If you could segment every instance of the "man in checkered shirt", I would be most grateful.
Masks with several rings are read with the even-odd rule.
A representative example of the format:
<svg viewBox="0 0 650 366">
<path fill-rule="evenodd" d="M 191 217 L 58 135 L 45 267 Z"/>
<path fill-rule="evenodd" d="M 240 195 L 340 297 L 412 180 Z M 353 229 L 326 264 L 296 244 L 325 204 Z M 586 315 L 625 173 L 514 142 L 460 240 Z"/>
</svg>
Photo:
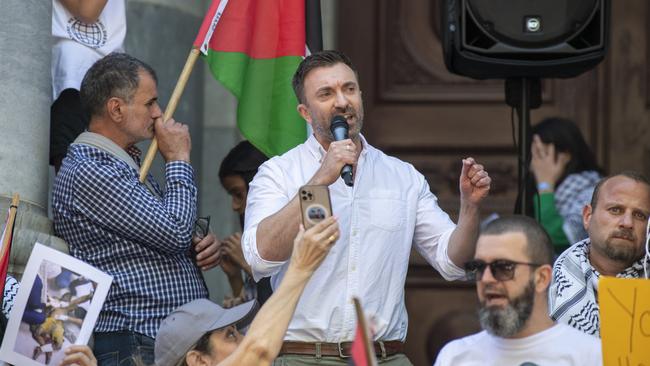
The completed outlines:
<svg viewBox="0 0 650 366">
<path fill-rule="evenodd" d="M 55 232 L 69 243 L 71 254 L 113 276 L 113 283 L 94 330 L 94 352 L 100 365 L 115 365 L 138 355 L 146 364 L 153 364 L 154 338 L 163 319 L 174 309 L 192 300 L 207 297 L 207 291 L 200 272 L 216 265 L 218 260 L 218 240 L 210 233 L 202 239 L 192 237 L 196 216 L 197 194 L 192 167 L 189 163 L 191 144 L 188 127 L 171 119 L 164 122 L 157 100 L 157 78 L 151 67 L 126 54 L 111 54 L 95 63 L 84 77 L 80 92 L 83 105 L 90 116 L 89 131 L 81 134 L 69 148 L 54 186 L 53 205 Z M 150 175 L 144 185 L 138 181 L 139 153 L 134 144 L 156 136 L 160 152 L 166 162 L 166 189 L 164 193 Z"/>
</svg>

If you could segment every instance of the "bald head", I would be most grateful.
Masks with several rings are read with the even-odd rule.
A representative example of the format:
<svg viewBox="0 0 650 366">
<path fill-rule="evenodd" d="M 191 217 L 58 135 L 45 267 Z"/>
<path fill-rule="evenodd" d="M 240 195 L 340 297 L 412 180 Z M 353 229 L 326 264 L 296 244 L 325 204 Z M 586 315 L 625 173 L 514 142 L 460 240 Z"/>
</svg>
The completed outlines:
<svg viewBox="0 0 650 366">
<path fill-rule="evenodd" d="M 650 191 L 650 181 L 643 175 L 639 173 L 632 171 L 625 171 L 618 174 L 608 176 L 600 180 L 596 186 L 592 195 L 591 204 L 592 209 L 595 209 L 597 205 L 599 200 L 600 192 L 605 184 L 609 181 L 615 178 L 619 180 L 622 178 L 626 178 L 634 181 L 643 185 Z"/>
<path fill-rule="evenodd" d="M 650 186 L 644 177 L 635 173 L 626 172 L 605 178 L 599 183 L 594 192 L 591 205 L 586 206 L 583 212 L 583 223 L 589 235 L 591 249 L 589 257 L 591 263 L 601 274 L 610 275 L 616 275 L 642 257 L 645 251 L 646 227 L 650 213 Z"/>
</svg>

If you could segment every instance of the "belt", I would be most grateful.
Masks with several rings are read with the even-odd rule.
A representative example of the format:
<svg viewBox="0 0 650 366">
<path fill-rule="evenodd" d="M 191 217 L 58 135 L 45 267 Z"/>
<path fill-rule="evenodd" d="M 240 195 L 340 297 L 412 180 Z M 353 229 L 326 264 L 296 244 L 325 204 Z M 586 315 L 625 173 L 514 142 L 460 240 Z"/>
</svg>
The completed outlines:
<svg viewBox="0 0 650 366">
<path fill-rule="evenodd" d="M 287 354 L 310 355 L 319 358 L 322 356 L 337 356 L 343 358 L 347 358 L 351 357 L 352 342 L 324 343 L 285 341 L 281 347 L 280 354 Z M 395 340 L 393 341 L 377 341 L 373 343 L 375 354 L 384 358 L 393 354 L 403 353 L 404 344 L 400 341 Z"/>
</svg>

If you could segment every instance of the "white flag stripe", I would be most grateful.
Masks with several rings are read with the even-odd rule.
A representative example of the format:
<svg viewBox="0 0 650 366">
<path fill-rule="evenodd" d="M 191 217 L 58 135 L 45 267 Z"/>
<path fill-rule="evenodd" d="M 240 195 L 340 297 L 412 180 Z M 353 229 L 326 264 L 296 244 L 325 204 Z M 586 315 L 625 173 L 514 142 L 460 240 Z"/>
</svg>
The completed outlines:
<svg viewBox="0 0 650 366">
<path fill-rule="evenodd" d="M 229 0 L 221 0 L 221 1 L 213 18 L 205 38 L 202 43 L 200 50 L 205 56 L 208 52 L 208 45 L 211 38 L 225 8 Z"/>
</svg>

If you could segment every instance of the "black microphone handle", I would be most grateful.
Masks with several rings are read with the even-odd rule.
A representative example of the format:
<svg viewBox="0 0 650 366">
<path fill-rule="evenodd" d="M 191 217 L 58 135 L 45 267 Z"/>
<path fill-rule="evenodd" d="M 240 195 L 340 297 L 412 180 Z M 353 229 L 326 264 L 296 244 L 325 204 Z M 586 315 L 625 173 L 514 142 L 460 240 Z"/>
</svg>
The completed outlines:
<svg viewBox="0 0 650 366">
<path fill-rule="evenodd" d="M 345 164 L 341 171 L 341 177 L 344 181 L 347 186 L 352 187 L 353 185 L 353 181 L 352 166 L 348 164 Z"/>
<path fill-rule="evenodd" d="M 330 130 L 332 134 L 334 141 L 339 141 L 343 140 L 348 139 L 348 132 L 349 126 L 345 118 L 341 115 L 337 115 L 333 117 L 330 126 Z M 346 163 L 341 170 L 341 177 L 344 181 L 346 185 L 352 187 L 353 183 L 352 166 Z"/>
</svg>

